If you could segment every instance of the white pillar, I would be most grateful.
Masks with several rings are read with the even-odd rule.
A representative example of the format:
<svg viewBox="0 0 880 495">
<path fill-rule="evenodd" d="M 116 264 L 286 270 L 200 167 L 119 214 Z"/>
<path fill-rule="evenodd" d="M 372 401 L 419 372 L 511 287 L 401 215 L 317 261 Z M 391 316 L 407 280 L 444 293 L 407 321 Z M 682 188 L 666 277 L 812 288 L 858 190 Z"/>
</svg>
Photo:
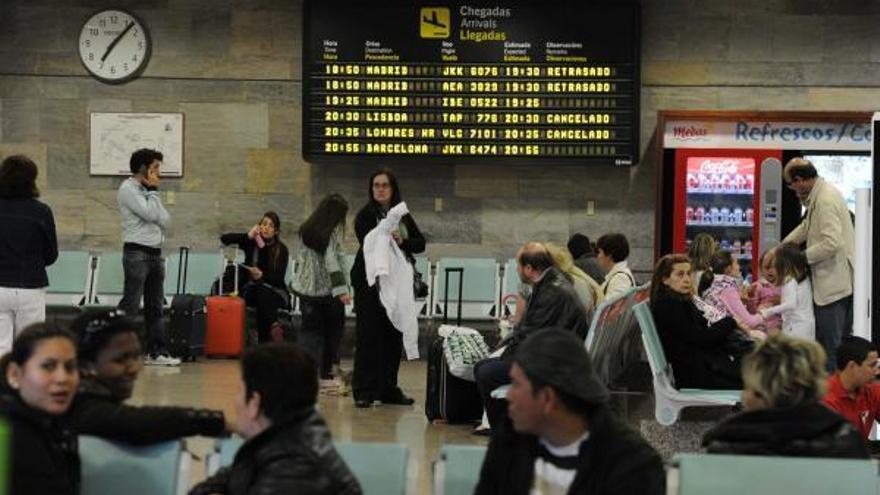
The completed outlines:
<svg viewBox="0 0 880 495">
<path fill-rule="evenodd" d="M 871 319 L 870 308 L 872 292 L 872 221 L 872 208 L 871 201 L 872 189 L 869 185 L 857 187 L 856 192 L 855 253 L 854 280 L 853 323 L 853 334 L 871 341 Z"/>
</svg>

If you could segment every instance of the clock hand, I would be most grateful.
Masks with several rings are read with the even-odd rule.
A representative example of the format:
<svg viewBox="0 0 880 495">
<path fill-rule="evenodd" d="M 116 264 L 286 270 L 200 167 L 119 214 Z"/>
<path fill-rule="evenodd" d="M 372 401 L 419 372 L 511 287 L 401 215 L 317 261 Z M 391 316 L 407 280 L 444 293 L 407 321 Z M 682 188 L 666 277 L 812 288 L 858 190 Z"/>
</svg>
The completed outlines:
<svg viewBox="0 0 880 495">
<path fill-rule="evenodd" d="M 107 57 L 112 50 L 120 41 L 123 36 L 134 26 L 134 22 L 130 21 L 126 27 L 109 45 L 100 60 L 104 62 Z"/>
</svg>

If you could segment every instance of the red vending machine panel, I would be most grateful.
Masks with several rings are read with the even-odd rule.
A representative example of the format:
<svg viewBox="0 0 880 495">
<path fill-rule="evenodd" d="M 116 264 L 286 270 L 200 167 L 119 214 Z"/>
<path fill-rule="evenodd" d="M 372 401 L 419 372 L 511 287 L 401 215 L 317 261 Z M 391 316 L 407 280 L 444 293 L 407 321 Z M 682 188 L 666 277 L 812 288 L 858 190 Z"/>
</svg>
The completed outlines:
<svg viewBox="0 0 880 495">
<path fill-rule="evenodd" d="M 761 190 L 760 169 L 762 161 L 769 157 L 775 157 L 779 153 L 754 150 L 707 150 L 690 149 L 676 151 L 672 231 L 674 252 L 686 252 L 691 242 L 697 234 L 706 233 L 712 235 L 724 250 L 730 252 L 738 258 L 744 278 L 754 272 L 760 244 L 758 223 L 760 219 L 759 194 Z"/>
</svg>

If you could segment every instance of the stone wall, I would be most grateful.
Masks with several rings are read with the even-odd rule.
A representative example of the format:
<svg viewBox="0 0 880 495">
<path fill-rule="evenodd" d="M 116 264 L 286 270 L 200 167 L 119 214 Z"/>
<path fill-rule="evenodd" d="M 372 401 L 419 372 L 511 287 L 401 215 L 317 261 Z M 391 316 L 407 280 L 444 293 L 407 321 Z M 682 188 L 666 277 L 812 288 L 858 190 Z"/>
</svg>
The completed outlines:
<svg viewBox="0 0 880 495">
<path fill-rule="evenodd" d="M 185 178 L 165 180 L 162 189 L 175 192 L 168 246 L 188 244 L 204 249 L 215 248 L 218 232 L 247 228 L 267 208 L 280 212 L 287 238 L 321 196 L 333 190 L 349 198 L 354 212 L 366 199 L 368 169 L 362 165 L 315 166 L 303 162 L 299 140 L 301 128 L 301 0 L 4 0 L 0 5 L 0 155 L 18 151 L 31 155 L 42 167 L 43 198 L 54 208 L 63 247 L 113 249 L 121 245 L 115 191 L 120 179 L 88 176 L 87 117 L 91 111 L 172 111 L 186 113 Z M 562 241 L 578 230 L 593 236 L 611 230 L 623 231 L 632 241 L 634 266 L 649 270 L 653 254 L 653 214 L 657 150 L 653 138 L 658 109 L 863 110 L 880 109 L 880 3 L 876 0 L 643 0 L 642 164 L 633 168 L 476 166 L 465 162 L 440 167 L 415 164 L 396 167 L 406 199 L 430 242 L 427 254 L 510 257 L 521 242 L 534 239 Z M 76 55 L 77 32 L 85 18 L 100 7 L 130 7 L 147 22 L 154 40 L 153 58 L 142 78 L 121 86 L 106 86 L 87 76 Z M 587 217 L 587 201 L 595 201 L 595 215 Z M 442 199 L 442 211 L 435 211 L 435 198 Z"/>
</svg>

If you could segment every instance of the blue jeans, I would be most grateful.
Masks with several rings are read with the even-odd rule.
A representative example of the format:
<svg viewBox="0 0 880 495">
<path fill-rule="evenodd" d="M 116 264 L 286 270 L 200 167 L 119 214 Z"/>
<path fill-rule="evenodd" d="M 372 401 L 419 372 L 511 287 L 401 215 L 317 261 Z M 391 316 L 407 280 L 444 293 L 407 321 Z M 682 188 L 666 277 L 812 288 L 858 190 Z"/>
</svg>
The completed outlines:
<svg viewBox="0 0 880 495">
<path fill-rule="evenodd" d="M 344 332 L 345 320 L 344 307 L 338 298 L 329 298 L 325 301 L 312 299 L 301 298 L 302 324 L 299 340 L 300 347 L 311 356 L 319 370 L 321 379 L 327 379 L 332 376 L 333 366 L 338 360 L 339 346 Z"/>
<path fill-rule="evenodd" d="M 475 380 L 483 400 L 490 426 L 494 429 L 503 422 L 507 413 L 507 400 L 495 399 L 491 397 L 491 392 L 497 388 L 504 385 L 509 385 L 511 381 L 509 374 L 512 362 L 503 360 L 500 358 L 487 358 L 475 364 L 474 370 Z"/>
<path fill-rule="evenodd" d="M 138 315 L 141 299 L 143 299 L 145 330 L 140 336 L 146 354 L 168 354 L 165 334 L 163 316 L 165 267 L 161 254 L 152 254 L 134 249 L 125 248 L 122 259 L 124 274 L 124 294 L 118 306 L 122 310 L 132 317 Z"/>
<path fill-rule="evenodd" d="M 814 311 L 816 330 L 816 339 L 823 347 L 827 355 L 827 370 L 831 373 L 837 370 L 835 353 L 843 337 L 852 334 L 853 324 L 853 296 L 848 296 L 830 304 L 822 306 L 814 305 Z"/>
</svg>

